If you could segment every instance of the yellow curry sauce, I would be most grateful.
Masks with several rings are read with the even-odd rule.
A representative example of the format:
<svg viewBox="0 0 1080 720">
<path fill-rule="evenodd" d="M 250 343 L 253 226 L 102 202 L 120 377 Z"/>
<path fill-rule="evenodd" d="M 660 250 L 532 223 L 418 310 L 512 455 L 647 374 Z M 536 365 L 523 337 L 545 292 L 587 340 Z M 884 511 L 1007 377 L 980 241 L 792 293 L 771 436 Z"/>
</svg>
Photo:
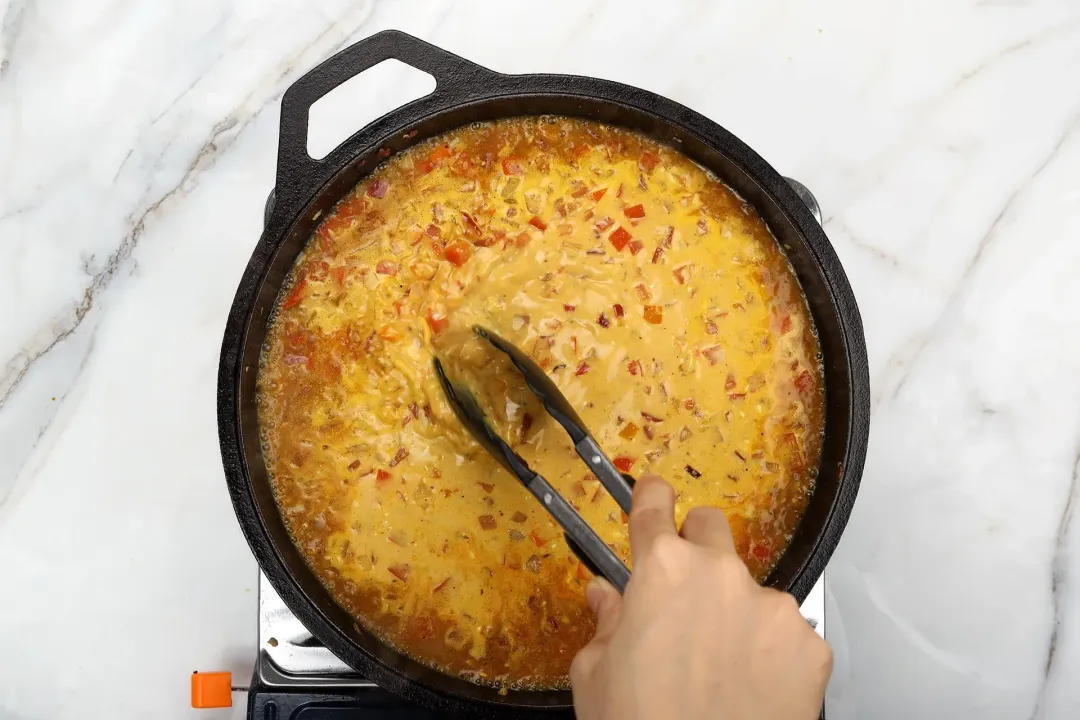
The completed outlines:
<svg viewBox="0 0 1080 720">
<path fill-rule="evenodd" d="M 595 627 L 582 595 L 589 575 L 566 547 L 560 531 L 537 502 L 466 434 L 441 393 L 431 363 L 436 352 L 478 391 L 496 430 L 565 495 L 618 554 L 630 563 L 626 518 L 575 454 L 565 433 L 538 405 L 519 379 L 467 330 L 483 324 L 529 352 L 556 382 L 618 467 L 633 474 L 658 472 L 677 488 L 677 521 L 694 505 L 719 506 L 729 517 L 739 553 L 760 582 L 785 550 L 813 488 L 823 425 L 823 393 L 818 345 L 807 307 L 790 267 L 758 214 L 729 189 L 677 152 L 628 131 L 568 118 L 519 118 L 466 127 L 402 152 L 364 181 L 326 217 L 291 272 L 266 340 L 258 385 L 263 447 L 279 506 L 297 546 L 335 598 L 366 627 L 422 663 L 486 684 L 530 688 L 566 687 L 569 664 Z"/>
</svg>

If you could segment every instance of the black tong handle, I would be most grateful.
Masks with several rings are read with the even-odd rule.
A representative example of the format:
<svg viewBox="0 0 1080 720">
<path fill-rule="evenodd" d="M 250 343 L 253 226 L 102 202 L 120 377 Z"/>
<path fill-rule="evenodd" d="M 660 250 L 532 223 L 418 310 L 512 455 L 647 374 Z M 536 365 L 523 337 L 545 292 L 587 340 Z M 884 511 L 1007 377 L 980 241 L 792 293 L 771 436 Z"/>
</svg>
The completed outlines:
<svg viewBox="0 0 1080 720">
<path fill-rule="evenodd" d="M 542 476 L 536 475 L 526 483 L 529 490 L 564 530 L 568 545 L 575 554 L 594 574 L 604 577 L 622 593 L 625 589 L 630 577 L 630 571 L 622 561 L 577 512 Z"/>
<path fill-rule="evenodd" d="M 585 462 L 619 506 L 625 513 L 629 514 L 631 508 L 634 479 L 630 476 L 620 472 L 602 450 L 591 435 L 586 435 L 584 439 L 575 444 L 575 451 Z"/>
</svg>

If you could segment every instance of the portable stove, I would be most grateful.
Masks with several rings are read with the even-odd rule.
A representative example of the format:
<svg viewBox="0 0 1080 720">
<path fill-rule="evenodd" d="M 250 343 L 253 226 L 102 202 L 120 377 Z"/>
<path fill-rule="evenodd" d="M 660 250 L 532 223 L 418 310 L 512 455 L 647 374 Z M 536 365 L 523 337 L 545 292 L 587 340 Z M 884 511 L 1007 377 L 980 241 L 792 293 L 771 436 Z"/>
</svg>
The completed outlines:
<svg viewBox="0 0 1080 720">
<path fill-rule="evenodd" d="M 291 612 L 263 574 L 259 573 L 259 621 L 257 659 L 249 688 L 231 687 L 228 673 L 197 673 L 192 676 L 192 704 L 196 707 L 214 707 L 231 702 L 231 691 L 248 691 L 247 715 L 250 720 L 435 720 L 444 716 L 409 703 L 376 685 L 339 659 L 323 646 Z M 825 612 L 824 579 L 822 574 L 801 607 L 801 612 L 818 634 L 825 639 Z M 820 224 L 821 212 L 815 197 L 803 184 L 788 178 L 789 182 Z"/>
<path fill-rule="evenodd" d="M 406 702 L 382 689 L 337 658 L 310 633 L 291 612 L 260 571 L 258 650 L 253 676 L 248 691 L 248 719 L 253 720 L 329 720 L 419 720 L 445 717 Z M 825 638 L 824 575 L 812 589 L 800 610 L 821 637 Z"/>
</svg>

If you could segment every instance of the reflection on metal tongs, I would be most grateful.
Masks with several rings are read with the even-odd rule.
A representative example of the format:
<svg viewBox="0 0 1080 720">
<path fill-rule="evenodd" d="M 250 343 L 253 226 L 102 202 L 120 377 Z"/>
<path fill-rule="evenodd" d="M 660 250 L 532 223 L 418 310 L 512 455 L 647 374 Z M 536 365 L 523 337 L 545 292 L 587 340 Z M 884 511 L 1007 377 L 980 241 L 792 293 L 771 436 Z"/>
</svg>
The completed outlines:
<svg viewBox="0 0 1080 720">
<path fill-rule="evenodd" d="M 622 593 L 629 579 L 629 569 L 577 512 L 544 478 L 532 470 L 528 465 L 491 427 L 471 390 L 464 385 L 449 378 L 442 363 L 436 358 L 435 365 L 437 376 L 456 415 L 477 441 L 509 472 L 516 477 L 543 505 L 556 522 L 563 528 L 568 544 L 578 557 L 594 574 L 603 576 Z M 625 513 L 630 511 L 633 479 L 617 469 L 588 432 L 579 416 L 547 374 L 518 348 L 491 331 L 478 326 L 473 328 L 477 335 L 508 356 L 546 410 L 569 434 L 579 455 Z"/>
</svg>

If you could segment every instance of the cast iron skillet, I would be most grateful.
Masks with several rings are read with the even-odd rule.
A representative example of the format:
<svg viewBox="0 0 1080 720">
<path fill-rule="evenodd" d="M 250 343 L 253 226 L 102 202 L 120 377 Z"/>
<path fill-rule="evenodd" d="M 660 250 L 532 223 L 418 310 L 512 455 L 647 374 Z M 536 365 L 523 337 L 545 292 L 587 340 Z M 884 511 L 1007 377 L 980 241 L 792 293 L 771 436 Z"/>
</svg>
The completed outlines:
<svg viewBox="0 0 1080 720">
<path fill-rule="evenodd" d="M 826 381 L 826 434 L 816 490 L 790 547 L 766 582 L 803 600 L 823 570 L 840 537 L 857 494 L 868 439 L 869 387 L 866 352 L 858 309 L 842 267 L 820 226 L 784 179 L 747 146 L 712 121 L 679 104 L 637 88 L 593 78 L 558 75 L 503 76 L 398 31 L 384 31 L 352 45 L 311 70 L 288 89 L 282 99 L 276 186 L 266 209 L 265 228 L 241 280 L 227 322 L 219 365 L 218 392 L 219 435 L 224 467 L 235 512 L 260 567 L 293 613 L 337 656 L 385 688 L 433 709 L 490 717 L 569 714 L 569 691 L 511 691 L 507 695 L 428 669 L 387 646 L 361 628 L 334 601 L 310 571 L 291 542 L 274 501 L 258 439 L 255 386 L 259 357 L 273 304 L 291 266 L 314 229 L 317 220 L 385 158 L 420 141 L 468 123 L 512 116 L 547 114 L 575 116 L 633 129 L 673 146 L 721 178 L 759 211 L 790 259 L 805 292 L 821 337 Z M 315 101 L 351 77 L 391 57 L 436 77 L 435 92 L 375 120 L 318 162 L 307 155 L 308 110 Z"/>
</svg>

